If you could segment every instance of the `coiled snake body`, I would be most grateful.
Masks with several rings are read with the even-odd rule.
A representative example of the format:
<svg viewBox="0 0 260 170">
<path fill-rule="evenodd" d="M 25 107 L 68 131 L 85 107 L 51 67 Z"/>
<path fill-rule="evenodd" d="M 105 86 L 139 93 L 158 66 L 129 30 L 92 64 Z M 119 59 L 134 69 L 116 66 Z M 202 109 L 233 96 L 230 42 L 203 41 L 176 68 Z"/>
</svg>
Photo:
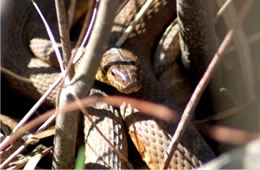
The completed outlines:
<svg viewBox="0 0 260 170">
<path fill-rule="evenodd" d="M 45 30 L 39 19 L 38 14 L 34 10 L 29 0 L 13 0 L 11 5 L 10 12 L 2 25 L 3 29 L 2 38 L 3 66 L 22 76 L 30 78 L 33 83 L 29 85 L 9 77 L 7 77 L 12 87 L 19 87 L 21 93 L 37 98 L 48 89 L 49 85 L 59 76 L 59 71 L 38 59 L 34 58 L 28 44 L 32 38 L 46 38 Z M 178 112 L 179 112 L 173 101 L 154 76 L 149 58 L 152 54 L 155 42 L 168 24 L 174 19 L 176 8 L 175 1 L 167 0 L 157 0 L 152 6 L 140 23 L 135 26 L 135 31 L 130 36 L 127 41 L 120 50 L 124 55 L 133 54 L 139 58 L 143 74 L 142 82 L 143 82 L 142 88 L 138 91 L 130 94 L 128 96 L 166 105 Z M 167 148 L 178 122 L 170 123 L 164 122 L 151 117 L 138 114 L 138 111 L 128 106 L 121 106 L 120 111 L 124 118 L 124 122 L 135 145 L 139 151 L 143 159 L 150 168 L 157 169 L 167 155 Z M 193 168 L 213 158 L 214 154 L 194 127 L 191 124 L 187 129 L 176 150 L 171 162 L 169 168 Z M 133 17 L 136 12 L 140 7 L 144 0 L 133 1 L 128 3 L 115 19 L 115 25 L 112 30 L 112 34 L 110 40 L 110 49 L 115 42 L 121 34 L 124 27 Z M 58 37 L 57 25 L 55 17 L 55 9 L 51 0 L 37 1 L 38 2 L 53 30 L 54 35 Z M 57 90 L 52 93 L 54 94 L 49 97 L 49 101 L 54 101 Z M 92 128 L 88 128 L 89 136 L 92 132 Z M 116 140 L 122 143 L 122 138 Z M 116 126 L 118 131 L 121 129 Z M 104 151 L 95 151 L 99 153 Z M 113 167 L 118 168 L 125 166 Z M 126 149 L 118 149 L 123 151 Z"/>
</svg>

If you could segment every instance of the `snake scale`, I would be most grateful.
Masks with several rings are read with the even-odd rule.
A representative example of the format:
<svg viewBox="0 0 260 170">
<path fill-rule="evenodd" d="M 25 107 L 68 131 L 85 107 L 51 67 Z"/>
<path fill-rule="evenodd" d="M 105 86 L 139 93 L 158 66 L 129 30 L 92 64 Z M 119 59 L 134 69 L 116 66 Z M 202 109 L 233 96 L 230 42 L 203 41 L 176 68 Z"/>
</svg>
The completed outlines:
<svg viewBox="0 0 260 170">
<path fill-rule="evenodd" d="M 1 43 L 3 60 L 2 65 L 16 73 L 25 77 L 29 77 L 33 83 L 29 84 L 19 81 L 7 76 L 7 80 L 9 81 L 11 86 L 15 88 L 19 87 L 21 94 L 32 96 L 36 99 L 44 92 L 48 89 L 49 85 L 59 76 L 59 70 L 34 57 L 29 47 L 30 40 L 36 37 L 45 39 L 47 37 L 43 26 L 40 22 L 39 17 L 29 0 L 13 0 L 10 4 L 10 11 L 5 17 L 2 32 Z M 129 94 L 127 96 L 166 105 L 179 113 L 181 113 L 172 99 L 158 81 L 153 73 L 150 60 L 154 47 L 154 43 L 158 38 L 167 26 L 176 16 L 176 2 L 169 0 L 156 0 L 153 4 L 144 17 L 135 27 L 134 31 L 120 50 L 125 54 L 131 53 L 138 57 L 143 73 L 143 83 L 142 87 L 139 91 Z M 141 114 L 135 109 L 128 105 L 122 105 L 119 111 L 124 119 L 124 123 L 132 140 L 140 154 L 142 158 L 149 168 L 158 169 L 163 160 L 167 155 L 167 148 L 178 122 L 165 122 L 161 120 Z M 169 168 L 180 169 L 194 168 L 200 166 L 202 163 L 214 158 L 214 154 L 204 140 L 196 130 L 193 125 L 189 125 L 185 132 L 171 161 Z M 125 25 L 129 23 L 145 0 L 130 0 L 126 6 L 116 17 L 109 44 L 109 48 L 113 47 L 125 27 Z M 57 26 L 53 1 L 49 0 L 37 0 L 37 2 L 44 13 L 53 30 L 54 36 L 58 38 Z M 119 127 L 123 123 L 117 118 L 121 116 L 116 116 L 109 120 L 112 125 L 111 131 L 116 130 L 125 130 Z M 110 140 L 125 143 L 125 135 L 118 135 L 121 137 Z M 127 149 L 123 148 L 125 145 L 118 144 L 118 149 L 127 155 Z M 52 95 L 47 99 L 54 102 L 57 91 L 54 91 Z M 113 164 L 107 167 L 114 168 L 126 168 L 122 164 L 117 166 Z M 110 159 L 114 158 L 113 162 L 119 161 L 119 157 L 107 158 Z M 92 133 L 93 128 L 89 128 L 87 132 Z M 117 119 L 117 123 L 113 123 L 113 119 Z M 120 93 L 117 95 L 126 95 Z M 100 149 L 98 152 L 104 152 Z"/>
</svg>

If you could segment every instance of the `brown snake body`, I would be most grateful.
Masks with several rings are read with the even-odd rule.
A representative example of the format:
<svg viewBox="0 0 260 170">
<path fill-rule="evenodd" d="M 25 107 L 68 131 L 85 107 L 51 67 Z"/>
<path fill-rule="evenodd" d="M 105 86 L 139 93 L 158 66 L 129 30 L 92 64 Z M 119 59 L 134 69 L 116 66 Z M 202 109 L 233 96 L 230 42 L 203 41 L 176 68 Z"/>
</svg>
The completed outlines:
<svg viewBox="0 0 260 170">
<path fill-rule="evenodd" d="M 29 0 L 14 0 L 16 10 L 10 10 L 9 19 L 5 21 L 7 29 L 4 29 L 2 39 L 3 62 L 3 66 L 25 77 L 29 77 L 33 83 L 29 85 L 18 81 L 10 77 L 7 77 L 10 81 L 13 88 L 19 86 L 22 94 L 33 96 L 36 98 L 40 96 L 57 77 L 59 74 L 58 70 L 39 60 L 33 57 L 28 45 L 30 40 L 35 37 L 47 37 L 43 26 L 40 22 L 38 15 L 34 10 Z M 121 49 L 123 53 L 131 52 L 138 57 L 143 71 L 143 86 L 139 91 L 128 95 L 128 96 L 166 105 L 180 113 L 172 100 L 157 80 L 153 73 L 150 60 L 149 58 L 152 54 L 155 42 L 166 27 L 174 18 L 176 14 L 175 1 L 165 0 L 157 0 L 153 5 L 141 22 L 136 25 L 135 30 Z M 155 118 L 139 114 L 137 110 L 127 105 L 120 108 L 121 115 L 122 114 L 132 140 L 149 168 L 155 169 L 159 168 L 162 161 L 167 155 L 167 148 L 178 122 L 170 123 L 155 119 Z M 193 168 L 198 166 L 202 163 L 212 159 L 214 155 L 206 143 L 194 127 L 190 125 L 183 136 L 171 162 L 169 168 L 178 168 L 182 169 Z M 144 1 L 143 0 L 133 1 L 128 3 L 115 19 L 115 26 L 112 31 L 110 42 L 110 46 L 113 47 L 115 42 L 121 34 L 124 27 L 131 19 Z M 54 8 L 49 7 L 54 4 L 50 1 L 38 1 L 43 10 L 47 16 L 47 20 L 57 29 L 54 17 Z M 51 94 L 50 101 L 54 101 L 55 96 Z M 57 34 L 57 30 L 53 28 L 55 37 Z M 125 167 L 120 165 L 116 168 Z M 28 94 L 29 91 L 34 94 Z M 91 132 L 91 127 L 88 131 Z"/>
</svg>

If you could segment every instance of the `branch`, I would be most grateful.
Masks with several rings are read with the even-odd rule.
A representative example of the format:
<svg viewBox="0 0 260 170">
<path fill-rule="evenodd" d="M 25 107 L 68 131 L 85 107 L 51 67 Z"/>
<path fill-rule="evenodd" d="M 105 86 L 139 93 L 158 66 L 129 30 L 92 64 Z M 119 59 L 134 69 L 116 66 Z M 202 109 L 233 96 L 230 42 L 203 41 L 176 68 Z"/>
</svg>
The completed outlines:
<svg viewBox="0 0 260 170">
<path fill-rule="evenodd" d="M 75 75 L 75 76 L 72 81 L 74 85 L 76 94 L 79 94 L 80 97 L 86 96 L 87 93 L 88 95 L 89 90 L 92 85 L 94 81 L 95 75 L 100 63 L 103 53 L 106 48 L 107 43 L 109 38 L 115 14 L 120 2 L 119 0 L 115 1 L 109 0 L 105 1 L 101 1 L 100 4 L 96 22 L 93 29 L 92 35 L 89 40 L 88 49 L 84 55 L 82 60 L 80 64 L 79 63 L 79 68 Z M 85 88 L 84 92 L 81 90 Z"/>
<path fill-rule="evenodd" d="M 69 34 L 69 30 L 68 21 L 66 15 L 66 11 L 65 7 L 64 0 L 55 0 L 55 4 L 57 16 L 58 25 L 59 29 L 60 39 L 62 47 L 63 58 L 63 62 L 66 66 L 67 65 L 71 54 L 71 50 Z"/>
<path fill-rule="evenodd" d="M 76 113 L 67 115 L 63 114 L 62 108 L 69 103 L 73 101 L 66 89 L 67 88 L 62 88 L 58 97 L 57 104 L 58 109 L 58 113 L 56 117 L 56 132 L 54 144 L 53 162 L 52 164 L 53 168 L 57 169 L 70 168 L 74 168 L 74 158 L 75 154 L 76 140 L 78 129 L 78 123 L 77 125 L 79 115 Z M 66 69 L 71 53 L 71 47 L 70 45 L 68 23 L 66 15 L 66 11 L 65 7 L 64 0 L 55 0 L 55 4 L 57 16 L 58 26 L 59 27 L 60 39 L 62 47 L 63 59 L 63 65 Z M 65 71 L 69 75 L 62 78 L 65 82 L 70 80 L 73 74 L 72 69 Z"/>
<path fill-rule="evenodd" d="M 106 1 L 100 1 L 99 10 L 97 16 L 96 23 L 93 29 L 92 35 L 90 38 L 87 51 L 84 55 L 78 70 L 73 78 L 71 85 L 67 85 L 66 88 L 61 91 L 60 100 L 60 109 L 65 104 L 74 101 L 70 93 L 70 90 L 74 90 L 76 95 L 80 97 L 87 96 L 92 85 L 94 81 L 96 72 L 99 66 L 102 56 L 107 44 L 112 26 L 115 14 L 119 5 L 119 1 L 109 0 Z M 63 114 L 63 110 L 58 110 L 60 111 L 57 117 L 56 130 L 55 143 L 53 159 L 53 168 L 57 169 L 70 168 L 74 168 L 75 145 L 77 132 L 78 112 L 74 112 L 65 116 Z M 69 136 L 67 131 L 75 133 L 69 133 Z"/>
</svg>

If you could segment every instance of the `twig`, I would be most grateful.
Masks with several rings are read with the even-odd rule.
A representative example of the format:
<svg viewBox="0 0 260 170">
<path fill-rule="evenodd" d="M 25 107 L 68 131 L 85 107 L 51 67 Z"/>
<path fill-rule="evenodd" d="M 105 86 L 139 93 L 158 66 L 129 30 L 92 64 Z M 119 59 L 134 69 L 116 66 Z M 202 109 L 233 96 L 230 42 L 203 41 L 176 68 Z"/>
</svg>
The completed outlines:
<svg viewBox="0 0 260 170">
<path fill-rule="evenodd" d="M 123 34 L 118 40 L 115 45 L 118 47 L 119 47 L 125 42 L 129 35 L 133 30 L 135 27 L 135 26 L 149 8 L 152 5 L 153 1 L 154 0 L 147 0 L 140 10 L 136 15 L 134 19 L 131 23 L 126 29 Z"/>
<path fill-rule="evenodd" d="M 9 163 L 11 161 L 19 154 L 29 145 L 26 143 L 25 143 L 17 149 L 14 151 L 16 152 L 14 152 L 3 162 L 2 163 L 0 166 L 1 169 L 5 168 Z"/>
<path fill-rule="evenodd" d="M 75 49 L 74 47 L 75 51 L 72 54 L 71 58 L 70 59 L 67 68 L 69 72 L 69 68 L 70 70 L 72 66 L 80 60 L 85 52 L 86 47 L 84 47 L 84 42 L 83 40 L 85 36 L 86 38 L 85 30 L 87 30 L 87 32 L 90 32 L 87 39 L 89 39 L 90 34 L 93 28 L 94 23 L 93 25 L 89 24 L 90 19 L 93 20 L 94 20 L 93 17 L 97 18 L 94 16 L 94 12 L 92 12 L 96 9 L 93 9 L 94 4 L 97 5 L 97 3 L 94 3 L 94 0 L 89 0 L 89 5 L 88 3 L 89 9 L 85 18 L 85 20 L 83 26 L 81 30 L 81 32 L 76 44 Z M 91 15 L 93 13 L 92 17 L 91 19 Z"/>
<path fill-rule="evenodd" d="M 81 111 L 87 118 L 91 123 L 92 127 L 93 125 L 94 127 L 98 132 L 101 136 L 108 144 L 119 157 L 128 165 L 128 168 L 133 168 L 131 164 L 125 156 L 114 146 L 113 145 L 110 141 L 101 131 L 97 126 L 95 122 L 92 119 L 87 111 L 84 106 L 76 95 L 73 95 L 74 99 L 76 102 L 76 103 L 79 107 Z"/>
<path fill-rule="evenodd" d="M 39 131 L 34 134 L 32 135 L 29 135 L 28 139 L 22 144 L 24 145 L 22 145 L 11 154 L 0 166 L 1 169 L 6 167 L 10 161 L 12 161 L 17 155 L 21 153 L 26 149 L 28 145 L 33 144 L 34 144 L 40 140 L 38 139 L 40 139 L 43 137 L 39 138 Z M 49 134 L 49 133 L 48 131 L 48 135 L 44 137 L 44 138 L 54 134 L 54 133 Z"/>
<path fill-rule="evenodd" d="M 68 22 L 69 30 L 71 28 L 73 21 L 74 15 L 76 8 L 77 1 L 75 0 L 71 0 L 69 1 L 70 3 L 67 14 L 68 16 Z"/>
<path fill-rule="evenodd" d="M 202 94 L 216 70 L 225 50 L 226 50 L 228 46 L 231 42 L 234 35 L 234 33 L 238 27 L 242 24 L 254 0 L 248 0 L 243 7 L 240 14 L 233 27 L 227 34 L 217 51 L 209 65 L 203 76 L 195 89 L 195 90 L 190 99 L 184 111 L 180 121 L 176 130 L 173 136 L 170 144 L 168 148 L 168 157 L 166 157 L 162 164 L 162 169 L 166 169 L 169 165 L 171 159 L 179 141 L 184 133 L 184 132 L 186 128 L 190 122 L 193 116 L 195 108 Z"/>
<path fill-rule="evenodd" d="M 52 167 L 55 169 L 74 168 L 74 163 L 75 157 L 74 159 L 76 144 L 76 140 L 78 129 L 78 121 L 79 115 L 78 113 L 72 114 L 63 114 L 63 107 L 73 101 L 68 92 L 66 88 L 62 88 L 59 94 L 56 107 L 58 107 L 57 111 L 58 111 L 56 118 L 56 131 L 54 147 Z M 66 13 L 65 7 L 64 0 L 55 0 L 55 4 L 58 24 L 63 55 L 63 63 L 65 68 L 66 68 L 70 59 L 71 53 L 71 49 L 69 35 L 69 29 Z M 72 77 L 74 73 L 72 69 L 67 69 L 65 74 L 68 75 L 63 77 L 63 82 L 69 82 Z"/>
<path fill-rule="evenodd" d="M 44 130 L 49 127 L 52 122 L 54 122 L 56 115 L 56 114 L 53 115 L 48 118 L 48 120 L 47 120 L 40 126 L 36 132 L 40 132 Z"/>
<path fill-rule="evenodd" d="M 89 25 L 86 33 L 82 41 L 81 47 L 85 46 L 86 43 L 87 45 L 87 41 L 90 37 L 90 35 L 93 29 L 94 23 L 96 19 L 97 14 L 98 6 L 99 3 L 97 1 L 97 4 L 96 2 L 92 13 L 92 17 L 91 17 Z M 86 17 L 86 21 L 89 19 L 90 15 L 89 15 L 87 16 Z"/>
<path fill-rule="evenodd" d="M 55 0 L 55 4 L 57 17 L 58 25 L 59 29 L 60 39 L 62 47 L 63 59 L 63 64 L 65 64 L 65 68 L 67 66 L 69 59 L 71 55 L 71 48 L 69 34 L 69 28 L 68 21 L 66 16 L 66 12 L 64 0 Z M 71 77 L 73 75 L 69 73 L 69 77 Z"/>
<path fill-rule="evenodd" d="M 12 77 L 18 79 L 16 80 L 22 81 L 27 83 L 31 83 L 33 82 L 29 79 L 25 77 L 23 77 L 15 73 L 8 69 L 1 66 L 0 65 L 0 70 L 6 74 L 7 74 Z"/>
<path fill-rule="evenodd" d="M 47 32 L 50 39 L 56 55 L 58 60 L 61 71 L 63 74 L 64 75 L 65 68 L 64 67 L 61 55 L 59 51 L 58 46 L 53 35 L 51 30 L 48 24 L 40 10 L 38 6 L 34 0 L 32 0 L 32 2 L 34 6 L 41 18 L 43 22 Z"/>
<path fill-rule="evenodd" d="M 218 11 L 216 15 L 216 22 L 220 17 L 220 15 L 221 17 L 224 11 L 225 11 L 232 1 L 233 0 L 226 0 L 225 2 Z M 219 1 L 216 2 L 221 3 Z"/>
<path fill-rule="evenodd" d="M 79 63 L 79 68 L 74 77 L 72 81 L 73 84 L 74 82 L 75 88 L 75 92 L 79 97 L 86 96 L 87 93 L 88 95 L 89 90 L 92 85 L 94 81 L 95 75 L 100 63 L 103 53 L 106 48 L 113 22 L 116 10 L 120 3 L 120 1 L 114 1 L 110 0 L 110 1 L 106 0 L 108 1 L 100 1 L 99 11 L 96 19 L 96 23 L 94 26 L 93 30 L 92 35 L 89 40 L 88 49 L 84 55 L 82 60 L 80 64 Z"/>
</svg>

